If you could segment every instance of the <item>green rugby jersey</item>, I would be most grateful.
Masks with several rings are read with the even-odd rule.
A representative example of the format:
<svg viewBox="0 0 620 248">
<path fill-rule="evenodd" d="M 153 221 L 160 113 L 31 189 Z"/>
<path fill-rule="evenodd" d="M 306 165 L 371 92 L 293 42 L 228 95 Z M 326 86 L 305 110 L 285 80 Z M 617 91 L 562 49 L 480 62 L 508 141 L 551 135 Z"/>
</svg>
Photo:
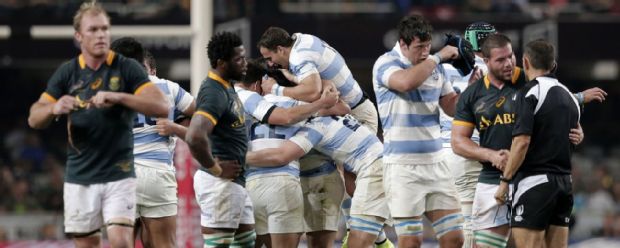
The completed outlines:
<svg viewBox="0 0 620 248">
<path fill-rule="evenodd" d="M 223 160 L 237 160 L 242 167 L 245 165 L 245 158 L 248 142 L 243 105 L 238 96 L 232 84 L 213 73 L 209 72 L 208 76 L 203 82 L 200 88 L 197 99 L 197 109 L 196 113 L 205 117 L 211 121 L 214 126 L 212 133 L 209 136 L 210 147 L 213 156 Z M 244 186 L 244 178 L 243 173 L 234 181 Z M 202 170 L 208 172 L 205 168 L 201 167 Z"/>
<path fill-rule="evenodd" d="M 137 93 L 150 82 L 144 68 L 137 62 L 110 51 L 105 62 L 96 70 L 89 68 L 86 64 L 82 55 L 67 62 L 60 66 L 49 80 L 46 91 L 42 94 L 53 102 L 65 95 L 75 96 L 79 103 L 79 108 L 68 115 L 68 128 L 69 140 L 65 180 L 67 182 L 85 185 L 96 183 L 102 183 L 115 181 L 130 177 L 135 177 L 133 161 L 133 120 L 135 115 L 134 111 L 122 105 L 118 104 L 108 108 L 101 108 L 89 107 L 88 101 L 99 91 L 123 92 L 132 94 Z"/>
<path fill-rule="evenodd" d="M 453 125 L 457 125 L 475 127 L 478 131 L 480 135 L 480 146 L 496 150 L 505 149 L 509 150 L 511 146 L 512 136 L 512 132 L 515 121 L 515 93 L 526 84 L 525 74 L 518 66 L 513 72 L 512 83 L 506 84 L 500 89 L 491 84 L 488 75 L 480 79 L 468 87 L 460 96 L 457 106 L 457 110 L 453 121 Z M 483 166 L 479 179 L 480 182 L 492 184 L 499 184 L 499 177 L 502 172 L 492 166 L 491 162 L 481 162 Z"/>
</svg>

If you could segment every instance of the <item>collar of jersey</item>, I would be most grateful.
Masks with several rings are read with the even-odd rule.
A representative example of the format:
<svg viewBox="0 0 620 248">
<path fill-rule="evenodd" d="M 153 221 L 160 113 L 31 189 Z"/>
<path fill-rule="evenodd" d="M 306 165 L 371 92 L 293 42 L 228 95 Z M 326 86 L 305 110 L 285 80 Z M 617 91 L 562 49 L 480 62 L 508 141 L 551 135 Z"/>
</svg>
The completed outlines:
<svg viewBox="0 0 620 248">
<path fill-rule="evenodd" d="M 518 79 L 521 72 L 521 68 L 519 67 L 515 67 L 515 68 L 512 75 L 511 82 L 513 85 L 516 84 Z M 487 73 L 487 75 L 484 76 L 484 84 L 486 89 L 488 90 L 490 86 L 490 80 Z"/>
<path fill-rule="evenodd" d="M 227 89 L 229 88 L 231 84 L 227 81 L 222 78 L 218 75 L 210 71 L 209 70 L 208 77 L 216 81 L 222 85 Z"/>
<path fill-rule="evenodd" d="M 412 65 L 411 61 L 403 55 L 401 50 L 400 48 L 399 41 L 397 41 L 394 48 L 392 49 L 396 51 L 398 55 L 400 60 L 406 65 Z"/>
<path fill-rule="evenodd" d="M 107 65 L 110 67 L 115 57 L 115 52 L 114 52 L 110 50 L 107 55 L 106 62 Z M 80 54 L 78 58 L 78 61 L 81 69 L 85 69 L 86 67 L 86 63 L 82 53 Z"/>
</svg>

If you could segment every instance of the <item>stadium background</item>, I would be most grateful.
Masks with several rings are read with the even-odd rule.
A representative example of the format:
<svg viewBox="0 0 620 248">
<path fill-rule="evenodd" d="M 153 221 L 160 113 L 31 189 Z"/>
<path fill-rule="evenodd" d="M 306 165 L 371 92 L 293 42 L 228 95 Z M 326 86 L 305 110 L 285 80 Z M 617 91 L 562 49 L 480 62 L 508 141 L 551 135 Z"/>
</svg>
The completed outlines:
<svg viewBox="0 0 620 248">
<path fill-rule="evenodd" d="M 620 0 L 608 0 L 392 0 L 288 1 L 282 0 L 212 0 L 214 31 L 229 30 L 240 34 L 251 57 L 257 57 L 256 41 L 265 29 L 272 25 L 283 27 L 290 32 L 302 32 L 317 35 L 339 51 L 344 57 L 359 83 L 374 98 L 371 82 L 372 66 L 378 56 L 392 47 L 396 40 L 395 25 L 402 16 L 411 13 L 423 14 L 434 26 L 433 49 L 441 48 L 444 33 L 462 33 L 468 23 L 481 20 L 494 24 L 498 30 L 510 36 L 519 62 L 522 45 L 533 38 L 546 38 L 555 43 L 558 49 L 559 79 L 573 91 L 580 91 L 597 85 L 609 93 L 605 104 L 594 103 L 587 106 L 581 121 L 586 137 L 574 156 L 575 216 L 570 238 L 574 247 L 620 244 L 620 130 L 620 116 L 613 110 L 620 106 L 619 63 L 620 51 L 617 47 L 617 31 L 620 26 Z M 19 245 L 63 244 L 62 223 L 62 184 L 66 143 L 66 128 L 63 120 L 44 131 L 31 130 L 26 123 L 29 108 L 45 88 L 47 80 L 59 64 L 80 53 L 70 36 L 62 35 L 62 30 L 72 32 L 72 17 L 82 1 L 73 0 L 0 0 L 0 96 L 1 102 L 0 143 L 0 246 Z M 178 81 L 185 89 L 190 90 L 190 0 L 100 0 L 112 19 L 112 39 L 119 38 L 115 33 L 116 26 L 140 28 L 156 30 L 155 35 L 137 36 L 156 57 L 158 64 L 158 76 Z M 187 157 L 188 151 L 181 147 L 177 154 L 177 174 L 180 185 L 180 213 L 179 240 L 184 246 L 201 241 L 195 237 L 197 220 L 190 180 L 193 168 Z M 35 32 L 52 27 L 50 33 Z M 203 60 L 207 59 L 203 49 Z"/>
</svg>

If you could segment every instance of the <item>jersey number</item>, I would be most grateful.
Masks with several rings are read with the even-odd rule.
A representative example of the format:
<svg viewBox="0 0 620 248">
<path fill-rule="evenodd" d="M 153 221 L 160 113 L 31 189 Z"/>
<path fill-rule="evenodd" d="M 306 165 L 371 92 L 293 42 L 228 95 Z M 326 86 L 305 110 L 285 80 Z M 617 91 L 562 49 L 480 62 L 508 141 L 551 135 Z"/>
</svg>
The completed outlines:
<svg viewBox="0 0 620 248">
<path fill-rule="evenodd" d="M 280 134 L 276 133 L 276 127 L 272 125 L 261 124 L 260 122 L 256 122 L 252 124 L 250 131 L 250 139 L 253 140 L 267 138 L 281 139 L 285 139 L 287 137 L 283 134 Z"/>
</svg>

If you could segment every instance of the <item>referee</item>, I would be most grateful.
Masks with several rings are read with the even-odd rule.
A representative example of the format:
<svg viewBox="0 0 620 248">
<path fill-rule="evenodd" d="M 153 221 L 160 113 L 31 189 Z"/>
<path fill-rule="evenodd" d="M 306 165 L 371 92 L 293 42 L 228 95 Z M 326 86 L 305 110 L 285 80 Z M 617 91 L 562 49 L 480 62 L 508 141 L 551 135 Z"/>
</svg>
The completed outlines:
<svg viewBox="0 0 620 248">
<path fill-rule="evenodd" d="M 511 180 L 514 184 L 511 224 L 513 236 L 518 247 L 544 247 L 546 242 L 546 247 L 567 247 L 568 237 L 568 226 L 573 203 L 571 173 L 571 156 L 574 146 L 569 139 L 569 129 L 579 127 L 580 108 L 577 100 L 566 87 L 562 84 L 550 73 L 556 65 L 554 48 L 548 41 L 536 40 L 527 44 L 524 51 L 523 63 L 527 78 L 531 80 L 510 100 L 515 101 L 516 119 L 509 159 L 500 179 L 501 183 L 495 195 L 496 200 L 502 204 L 507 198 L 508 184 Z"/>
</svg>

